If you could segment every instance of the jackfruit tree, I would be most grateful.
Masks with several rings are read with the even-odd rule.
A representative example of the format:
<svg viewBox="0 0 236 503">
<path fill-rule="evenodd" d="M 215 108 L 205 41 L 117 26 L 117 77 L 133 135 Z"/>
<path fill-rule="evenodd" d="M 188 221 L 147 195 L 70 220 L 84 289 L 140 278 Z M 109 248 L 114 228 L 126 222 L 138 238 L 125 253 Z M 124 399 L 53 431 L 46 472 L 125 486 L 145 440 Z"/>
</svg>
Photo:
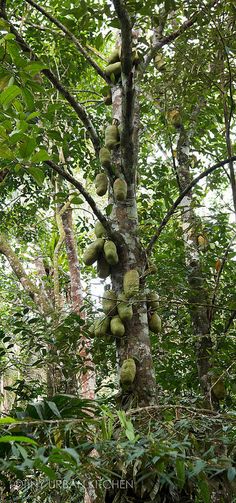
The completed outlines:
<svg viewBox="0 0 236 503">
<path fill-rule="evenodd" d="M 0 190 L 1 194 L 0 251 L 2 261 L 1 286 L 2 301 L 0 326 L 23 353 L 26 369 L 32 360 L 42 380 L 46 380 L 48 398 L 64 393 L 91 398 L 108 384 L 111 399 L 118 408 L 129 412 L 164 406 L 172 401 L 184 407 L 191 401 L 202 411 L 214 414 L 233 403 L 233 388 L 235 340 L 233 334 L 236 309 L 234 288 L 236 188 L 234 161 L 235 126 L 234 122 L 235 40 L 234 36 L 236 13 L 234 2 L 165 0 L 164 2 L 127 0 L 68 2 L 23 0 L 0 0 L 0 92 Z M 158 501 L 191 501 L 191 488 L 183 494 L 184 476 L 181 461 L 176 470 L 180 492 L 165 493 L 165 480 L 158 490 L 156 479 L 148 494 L 133 490 L 130 501 L 149 501 L 148 497 Z M 220 482 L 212 491 L 212 501 L 230 501 L 231 493 L 226 484 L 221 491 Z M 127 433 L 131 427 L 120 411 L 119 420 Z M 106 502 L 115 501 L 115 491 L 107 490 Z M 93 488 L 86 483 L 88 501 L 93 501 Z M 200 479 L 198 491 L 207 492 L 204 479 Z M 114 460 L 114 472 L 121 469 Z"/>
</svg>

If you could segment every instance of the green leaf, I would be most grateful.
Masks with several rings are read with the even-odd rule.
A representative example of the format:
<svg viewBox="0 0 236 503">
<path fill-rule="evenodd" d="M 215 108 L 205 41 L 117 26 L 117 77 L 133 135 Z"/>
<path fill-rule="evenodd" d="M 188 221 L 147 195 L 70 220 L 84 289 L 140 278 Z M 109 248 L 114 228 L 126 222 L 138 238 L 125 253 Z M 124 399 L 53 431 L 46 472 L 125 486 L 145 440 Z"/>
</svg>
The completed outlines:
<svg viewBox="0 0 236 503">
<path fill-rule="evenodd" d="M 2 158 L 4 160 L 13 160 L 15 158 L 15 154 L 14 153 L 10 148 L 3 144 L 1 145 L 0 143 L 0 158 Z"/>
<path fill-rule="evenodd" d="M 24 436 L 15 436 L 8 435 L 0 437 L 0 443 L 18 442 L 22 442 L 27 443 L 33 445 L 38 445 L 36 441 L 28 437 Z"/>
<path fill-rule="evenodd" d="M 46 69 L 47 67 L 47 65 L 46 64 L 39 61 L 35 62 L 33 62 L 29 64 L 28 64 L 24 67 L 24 71 L 28 72 L 32 76 L 36 75 L 38 73 L 43 69 Z"/>
<path fill-rule="evenodd" d="M 50 401 L 46 401 L 45 403 L 46 403 L 53 413 L 53 414 L 59 418 L 61 418 L 61 416 L 60 412 L 57 407 L 55 403 Z"/>
<path fill-rule="evenodd" d="M 14 85 L 11 86 L 7 88 L 3 91 L 2 92 L 0 96 L 0 105 L 1 103 L 5 110 L 11 102 L 19 95 L 21 94 L 21 90 L 18 86 Z"/>
<path fill-rule="evenodd" d="M 231 466 L 230 468 L 229 466 L 227 473 L 227 477 L 230 483 L 233 481 L 236 475 L 236 470 L 235 468 Z"/>
<path fill-rule="evenodd" d="M 31 137 L 30 139 L 30 137 L 23 142 L 18 150 L 18 151 L 20 158 L 25 159 L 29 159 L 29 158 L 34 150 L 35 150 L 36 145 L 36 141 L 35 139 Z"/>
<path fill-rule="evenodd" d="M 205 503 L 209 503 L 211 502 L 211 498 L 210 494 L 209 485 L 206 479 L 199 479 L 198 482 L 199 491 L 202 498 L 204 502 Z"/>
<path fill-rule="evenodd" d="M 175 469 L 176 467 L 177 480 L 179 487 L 182 489 L 184 485 L 185 481 L 185 465 L 184 460 L 180 459 L 177 459 L 176 462 Z"/>
<path fill-rule="evenodd" d="M 7 417 L 1 418 L 0 419 L 0 424 L 6 424 L 19 422 L 21 421 L 18 421 L 14 418 L 6 416 Z"/>
<path fill-rule="evenodd" d="M 34 154 L 31 158 L 31 161 L 34 162 L 42 162 L 48 160 L 50 157 L 48 153 L 45 149 L 40 149 L 39 151 Z"/>
<path fill-rule="evenodd" d="M 110 205 L 106 206 L 105 211 L 107 216 L 109 216 L 111 213 L 113 208 L 113 204 L 108 204 Z"/>
<path fill-rule="evenodd" d="M 45 174 L 42 170 L 42 169 L 34 167 L 29 167 L 27 170 L 27 171 L 32 176 L 39 186 L 42 186 L 45 178 Z"/>
</svg>

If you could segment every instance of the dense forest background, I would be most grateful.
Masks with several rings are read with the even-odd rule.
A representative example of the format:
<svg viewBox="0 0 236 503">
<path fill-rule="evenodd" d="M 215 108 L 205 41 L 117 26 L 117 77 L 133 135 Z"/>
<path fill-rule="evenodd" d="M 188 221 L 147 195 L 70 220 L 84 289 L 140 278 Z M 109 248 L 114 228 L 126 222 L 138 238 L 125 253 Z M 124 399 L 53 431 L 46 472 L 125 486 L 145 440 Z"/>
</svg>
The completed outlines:
<svg viewBox="0 0 236 503">
<path fill-rule="evenodd" d="M 211 0 L 114 1 L 0 0 L 0 359 L 1 381 L 0 491 L 2 502 L 161 502 L 223 503 L 236 501 L 236 452 L 235 448 L 236 362 L 235 320 L 236 316 L 235 222 L 236 216 L 235 142 L 236 10 L 234 1 Z"/>
</svg>

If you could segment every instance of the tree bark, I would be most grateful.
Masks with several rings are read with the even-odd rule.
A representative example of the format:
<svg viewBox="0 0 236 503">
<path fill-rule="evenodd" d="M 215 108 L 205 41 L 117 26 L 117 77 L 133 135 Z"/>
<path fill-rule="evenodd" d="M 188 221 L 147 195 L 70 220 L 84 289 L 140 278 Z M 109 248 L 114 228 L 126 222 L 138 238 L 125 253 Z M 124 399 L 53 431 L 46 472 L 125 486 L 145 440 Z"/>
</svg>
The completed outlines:
<svg viewBox="0 0 236 503">
<path fill-rule="evenodd" d="M 211 358 L 213 350 L 213 346 L 210 334 L 210 323 L 207 305 L 209 304 L 209 298 L 202 271 L 201 262 L 198 244 L 198 237 L 199 231 L 197 228 L 196 216 L 193 207 L 192 191 L 190 191 L 184 198 L 182 202 L 182 223 L 185 248 L 185 257 L 189 287 L 189 310 L 193 328 L 193 332 L 196 339 L 195 343 L 198 375 L 201 388 L 203 392 L 207 406 L 212 407 L 218 407 L 218 401 L 211 390 L 211 380 L 210 376 L 211 366 Z M 180 192 L 184 191 L 191 181 L 189 153 L 189 137 L 182 124 L 180 129 L 177 147 L 177 158 L 178 162 L 177 171 Z"/>
</svg>

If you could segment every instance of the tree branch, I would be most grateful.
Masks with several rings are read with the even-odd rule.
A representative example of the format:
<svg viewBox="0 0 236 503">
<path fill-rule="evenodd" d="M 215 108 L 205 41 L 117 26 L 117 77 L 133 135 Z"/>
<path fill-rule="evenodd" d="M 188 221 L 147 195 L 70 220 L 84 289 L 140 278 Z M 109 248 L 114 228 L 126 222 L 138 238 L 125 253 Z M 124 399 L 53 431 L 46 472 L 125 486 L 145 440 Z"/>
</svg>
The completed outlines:
<svg viewBox="0 0 236 503">
<path fill-rule="evenodd" d="M 53 85 L 55 87 L 71 106 L 74 110 L 87 130 L 95 149 L 96 153 L 98 153 L 100 146 L 100 142 L 95 129 L 87 112 L 85 108 L 77 102 L 73 96 L 70 93 L 61 83 L 52 71 L 48 69 L 43 69 L 40 73 L 44 74 Z M 11 33 L 15 34 L 16 40 L 20 46 L 23 51 L 30 55 L 30 60 L 38 61 L 38 57 L 34 53 L 29 45 L 25 41 L 13 25 L 8 19 L 4 11 L 0 10 L 0 18 L 3 18 L 8 24 L 10 28 Z"/>
<path fill-rule="evenodd" d="M 200 180 L 208 175 L 214 171 L 218 168 L 222 167 L 229 163 L 236 160 L 236 155 L 212 166 L 203 172 L 194 179 L 192 181 L 179 196 L 173 204 L 169 211 L 167 213 L 151 239 L 146 250 L 147 254 L 150 254 L 152 250 L 162 231 L 174 213 L 176 209 L 183 199 L 188 193 Z"/>
<path fill-rule="evenodd" d="M 48 160 L 44 162 L 46 164 L 70 183 L 79 190 L 79 191 L 83 196 L 93 211 L 93 212 L 102 224 L 109 234 L 111 234 L 111 227 L 109 222 L 99 209 L 96 204 L 94 200 L 79 181 L 78 181 L 71 175 L 58 165 L 52 161 Z"/>
<path fill-rule="evenodd" d="M 26 2 L 32 6 L 37 10 L 44 16 L 57 26 L 62 32 L 66 34 L 68 38 L 72 41 L 79 51 L 85 58 L 88 62 L 104 80 L 108 83 L 110 83 L 110 80 L 96 62 L 89 56 L 87 52 L 80 43 L 78 39 L 73 34 L 69 29 L 53 16 L 42 7 L 38 5 L 33 1 L 35 0 L 26 0 Z"/>
<path fill-rule="evenodd" d="M 121 56 L 122 84 L 122 111 L 121 134 L 120 142 L 121 148 L 121 157 L 123 170 L 128 182 L 133 182 L 134 150 L 133 132 L 134 114 L 135 95 L 133 66 L 132 59 L 132 24 L 128 13 L 122 0 L 113 0 L 114 5 L 121 27 L 121 41 L 122 39 Z"/>
<path fill-rule="evenodd" d="M 215 6 L 218 2 L 220 0 L 212 0 L 214 1 L 210 2 L 208 6 L 196 12 L 192 15 L 190 19 L 186 20 L 177 30 L 164 37 L 160 40 L 157 41 L 150 50 L 145 59 L 141 74 L 142 75 L 147 67 L 151 61 L 155 56 L 157 54 L 158 50 L 162 48 L 163 46 L 168 44 L 176 39 L 192 26 L 197 20 L 199 16 L 200 15 L 204 14 L 206 8 L 211 8 Z"/>
<path fill-rule="evenodd" d="M 4 235 L 0 235 L 0 253 L 4 255 L 7 259 L 13 271 L 17 277 L 24 289 L 38 306 L 39 303 L 44 314 L 50 314 L 52 311 L 52 307 L 48 298 L 43 291 L 38 288 L 29 278 L 22 265 L 16 253 L 12 249 Z"/>
</svg>

